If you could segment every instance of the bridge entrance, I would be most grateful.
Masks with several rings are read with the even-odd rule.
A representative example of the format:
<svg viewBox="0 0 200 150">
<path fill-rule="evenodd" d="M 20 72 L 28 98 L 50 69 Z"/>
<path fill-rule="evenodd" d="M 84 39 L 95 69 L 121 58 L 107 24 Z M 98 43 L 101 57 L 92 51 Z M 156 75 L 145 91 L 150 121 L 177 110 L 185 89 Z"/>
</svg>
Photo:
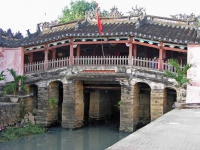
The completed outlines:
<svg viewBox="0 0 200 150">
<path fill-rule="evenodd" d="M 121 85 L 117 82 L 108 82 L 110 81 L 103 82 L 85 81 L 83 82 L 84 96 L 84 121 L 86 125 L 89 124 L 100 123 L 110 121 L 114 122 L 119 125 L 119 120 L 120 112 L 119 105 L 121 97 Z"/>
<path fill-rule="evenodd" d="M 139 122 L 137 127 L 139 128 L 151 122 L 150 105 L 151 88 L 150 87 L 148 84 L 139 82 L 134 86 L 138 86 L 139 91 L 135 94 L 138 94 L 139 104 Z"/>
</svg>

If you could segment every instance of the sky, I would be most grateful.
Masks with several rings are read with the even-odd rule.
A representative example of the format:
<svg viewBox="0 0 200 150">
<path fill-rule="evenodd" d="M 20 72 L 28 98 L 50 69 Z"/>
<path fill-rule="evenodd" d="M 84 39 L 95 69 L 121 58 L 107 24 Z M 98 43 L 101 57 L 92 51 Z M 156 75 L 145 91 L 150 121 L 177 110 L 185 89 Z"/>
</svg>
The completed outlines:
<svg viewBox="0 0 200 150">
<path fill-rule="evenodd" d="M 15 33 L 19 31 L 26 37 L 26 30 L 29 29 L 31 33 L 35 32 L 37 23 L 43 22 L 47 21 L 48 22 L 55 20 L 62 14 L 62 11 L 65 6 L 70 6 L 70 0 L 0 0 L 0 27 L 4 30 L 11 28 L 12 32 Z M 148 15 L 152 15 L 166 17 L 170 17 L 170 15 L 180 14 L 180 13 L 189 15 L 193 12 L 196 16 L 200 14 L 200 0 L 136 0 L 138 1 L 132 0 L 96 0 L 100 8 L 110 11 L 113 6 L 116 6 L 120 12 L 121 12 L 125 15 L 129 15 L 127 12 L 132 10 L 132 8 L 136 6 L 145 8 Z M 90 2 L 92 0 L 85 0 Z"/>
</svg>

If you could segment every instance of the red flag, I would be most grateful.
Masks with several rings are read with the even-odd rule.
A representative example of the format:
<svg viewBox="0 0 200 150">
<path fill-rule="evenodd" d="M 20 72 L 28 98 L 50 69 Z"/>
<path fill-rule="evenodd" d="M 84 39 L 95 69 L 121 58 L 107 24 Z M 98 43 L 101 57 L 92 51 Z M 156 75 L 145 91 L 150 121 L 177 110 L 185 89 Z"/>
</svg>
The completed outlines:
<svg viewBox="0 0 200 150">
<path fill-rule="evenodd" d="M 102 31 L 102 26 L 100 21 L 100 17 L 98 11 L 98 3 L 96 6 L 96 13 L 97 19 L 97 23 L 99 34 L 100 34 L 104 33 Z"/>
</svg>

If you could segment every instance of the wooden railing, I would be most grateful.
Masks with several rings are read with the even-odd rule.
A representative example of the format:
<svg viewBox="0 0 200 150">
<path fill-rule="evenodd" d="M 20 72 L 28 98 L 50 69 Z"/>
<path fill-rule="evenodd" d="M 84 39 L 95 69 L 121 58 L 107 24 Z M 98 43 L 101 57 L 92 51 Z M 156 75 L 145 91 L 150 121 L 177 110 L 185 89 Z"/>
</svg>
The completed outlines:
<svg viewBox="0 0 200 150">
<path fill-rule="evenodd" d="M 69 58 L 67 57 L 68 58 L 63 58 L 51 60 L 48 61 L 48 69 L 57 68 L 69 66 Z"/>
<path fill-rule="evenodd" d="M 128 65 L 128 57 L 122 56 L 104 56 L 106 57 L 101 56 L 97 57 L 99 56 L 86 56 L 84 57 L 74 57 L 74 65 Z"/>
<path fill-rule="evenodd" d="M 146 58 L 132 57 L 132 62 L 133 66 L 142 67 L 155 69 L 159 69 L 159 61 L 158 60 L 156 61 L 152 60 L 154 59 Z"/>
<path fill-rule="evenodd" d="M 164 61 L 162 61 L 162 66 L 161 70 L 165 71 L 166 70 L 173 72 L 177 73 L 175 72 L 177 72 L 175 68 L 171 65 L 167 64 L 169 63 L 164 63 Z M 180 66 L 182 70 L 184 69 L 185 65 L 181 66 Z"/>
<path fill-rule="evenodd" d="M 44 70 L 44 61 L 39 61 L 41 62 L 37 62 L 26 64 L 24 66 L 24 71 L 25 73 L 30 72 L 40 71 Z"/>
<path fill-rule="evenodd" d="M 73 60 L 73 65 L 76 66 L 90 66 L 88 65 L 95 66 L 93 65 L 99 66 L 104 65 L 109 66 L 119 66 L 128 65 L 132 64 L 132 66 L 147 68 L 162 70 L 168 70 L 172 72 L 176 72 L 176 71 L 173 66 L 170 65 L 159 60 L 155 61 L 152 59 L 146 58 L 132 57 L 131 61 L 130 63 L 128 57 L 124 56 L 104 56 L 106 57 L 100 56 L 82 56 L 80 57 L 74 57 Z M 45 65 L 44 61 L 31 63 L 32 64 L 25 64 L 24 67 L 24 73 L 31 72 L 46 70 L 44 69 L 45 67 L 44 66 L 47 66 L 47 69 L 59 68 L 68 66 L 70 65 L 69 63 L 70 61 L 68 57 L 67 58 L 63 58 L 52 60 L 48 60 L 48 61 L 47 65 Z M 181 67 L 184 68 L 184 66 Z"/>
</svg>

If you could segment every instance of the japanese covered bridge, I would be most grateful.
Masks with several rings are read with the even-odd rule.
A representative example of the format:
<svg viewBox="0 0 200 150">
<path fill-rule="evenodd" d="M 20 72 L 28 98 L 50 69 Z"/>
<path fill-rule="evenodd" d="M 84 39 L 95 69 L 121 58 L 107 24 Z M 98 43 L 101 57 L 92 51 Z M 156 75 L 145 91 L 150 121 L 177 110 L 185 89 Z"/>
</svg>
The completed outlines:
<svg viewBox="0 0 200 150">
<path fill-rule="evenodd" d="M 30 92 L 34 93 L 33 97 L 27 98 L 30 111 L 35 108 L 37 110 L 36 123 L 48 126 L 59 121 L 64 128 L 77 128 L 83 126 L 85 122 L 89 121 L 113 118 L 117 118 L 120 130 L 125 131 L 133 131 L 138 123 L 146 124 L 159 117 L 171 110 L 174 103 L 178 98 L 177 90 L 172 81 L 167 78 L 162 76 L 163 70 L 167 69 L 176 72 L 173 67 L 167 65 L 166 60 L 170 58 L 176 58 L 183 67 L 187 62 L 187 51 L 189 44 L 200 43 L 200 33 L 197 27 L 197 18 L 193 15 L 187 16 L 177 15 L 169 18 L 147 15 L 143 8 L 136 8 L 129 12 L 130 16 L 124 16 L 114 7 L 106 17 L 101 19 L 103 30 L 103 34 L 99 34 L 96 19 L 96 11 L 87 11 L 84 19 L 60 24 L 56 22 L 49 23 L 47 22 L 38 24 L 36 32 L 32 34 L 28 31 L 28 36 L 23 38 L 20 33 L 13 35 L 10 29 L 6 32 L 0 29 L 0 45 L 2 48 L 0 50 L 1 57 L 6 57 L 8 49 L 17 49 L 21 55 L 21 65 L 23 72 L 28 78 L 27 84 Z M 48 107 L 48 101 L 53 95 L 59 108 L 53 111 Z M 116 107 L 120 102 L 120 109 Z M 158 59 L 153 60 L 154 56 Z"/>
</svg>

